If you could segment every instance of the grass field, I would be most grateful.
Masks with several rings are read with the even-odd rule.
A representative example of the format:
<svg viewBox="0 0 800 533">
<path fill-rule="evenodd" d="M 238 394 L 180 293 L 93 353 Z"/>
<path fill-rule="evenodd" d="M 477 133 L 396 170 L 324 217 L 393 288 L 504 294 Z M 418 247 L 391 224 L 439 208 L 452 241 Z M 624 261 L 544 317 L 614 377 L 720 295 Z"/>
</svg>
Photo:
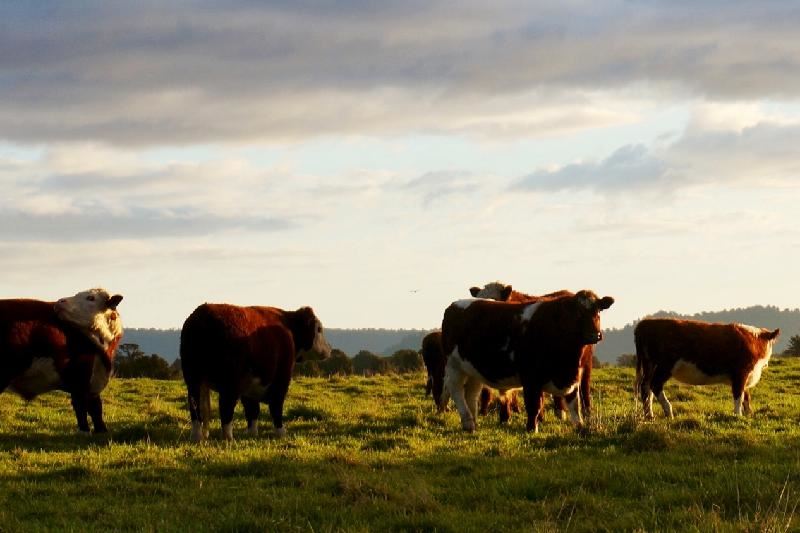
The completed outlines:
<svg viewBox="0 0 800 533">
<path fill-rule="evenodd" d="M 271 437 L 271 422 L 263 420 L 261 437 L 246 438 L 241 408 L 237 412 L 234 443 L 221 442 L 218 422 L 214 424 L 210 443 L 191 445 L 183 382 L 114 379 L 104 395 L 110 436 L 78 436 L 67 396 L 53 392 L 27 404 L 10 393 L 0 396 L 0 531 L 156 530 L 161 531 L 498 531 L 679 530 L 683 531 L 800 530 L 800 396 L 795 392 L 800 380 L 800 360 L 773 360 L 753 394 L 755 414 L 750 418 L 734 418 L 729 390 L 722 386 L 695 388 L 671 384 L 666 388 L 677 415 L 673 421 L 664 420 L 659 408 L 655 422 L 643 422 L 632 401 L 630 369 L 595 370 L 595 418 L 589 430 L 580 434 L 548 413 L 540 434 L 525 434 L 523 415 L 516 415 L 509 427 L 499 427 L 495 417 L 481 419 L 476 434 L 461 433 L 456 413 L 435 414 L 430 399 L 423 396 L 422 374 L 368 378 L 298 379 L 291 386 L 287 406 L 289 436 L 281 441 Z"/>
</svg>

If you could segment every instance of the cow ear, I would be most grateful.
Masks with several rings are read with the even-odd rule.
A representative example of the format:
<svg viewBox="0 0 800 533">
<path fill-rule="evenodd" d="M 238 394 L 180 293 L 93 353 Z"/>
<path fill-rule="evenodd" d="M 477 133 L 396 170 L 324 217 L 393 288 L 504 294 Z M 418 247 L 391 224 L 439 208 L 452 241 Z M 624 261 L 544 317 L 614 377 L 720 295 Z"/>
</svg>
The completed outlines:
<svg viewBox="0 0 800 533">
<path fill-rule="evenodd" d="M 613 303 L 614 303 L 614 299 L 610 296 L 606 296 L 601 299 L 597 302 L 597 306 L 598 310 L 604 310 L 610 308 Z"/>
<path fill-rule="evenodd" d="M 107 308 L 114 310 L 115 310 L 118 305 L 122 300 L 123 296 L 119 294 L 114 294 L 116 295 L 111 296 L 107 302 Z"/>
<path fill-rule="evenodd" d="M 469 290 L 472 297 L 477 297 L 481 289 L 478 287 L 474 286 L 469 288 Z"/>
<path fill-rule="evenodd" d="M 501 297 L 503 301 L 507 301 L 511 295 L 513 289 L 511 285 L 506 285 L 501 292 Z"/>
<path fill-rule="evenodd" d="M 776 339 L 780 333 L 780 329 L 779 328 L 773 331 L 766 331 L 762 333 L 761 333 L 760 337 L 765 340 L 770 341 Z"/>
</svg>

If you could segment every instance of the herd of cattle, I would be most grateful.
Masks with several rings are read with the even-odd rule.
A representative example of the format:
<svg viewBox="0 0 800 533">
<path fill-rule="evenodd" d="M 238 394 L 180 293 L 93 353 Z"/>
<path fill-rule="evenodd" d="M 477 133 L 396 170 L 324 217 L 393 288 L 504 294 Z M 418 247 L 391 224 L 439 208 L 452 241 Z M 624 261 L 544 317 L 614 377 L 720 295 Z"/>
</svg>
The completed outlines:
<svg viewBox="0 0 800 533">
<path fill-rule="evenodd" d="M 527 415 L 527 430 L 537 431 L 543 412 L 544 393 L 552 394 L 555 409 L 563 417 L 566 410 L 577 427 L 591 412 L 591 376 L 594 345 L 602 339 L 599 313 L 614 304 L 613 297 L 598 297 L 593 291 L 560 291 L 536 297 L 518 292 L 509 285 L 496 282 L 470 289 L 472 298 L 455 301 L 445 310 L 441 330 L 426 335 L 421 346 L 428 377 L 426 388 L 441 413 L 452 398 L 465 431 L 474 431 L 478 413 L 486 413 L 493 390 L 497 390 L 500 418 L 504 423 L 519 406 L 516 394 L 521 389 Z M 325 339 L 322 324 L 310 307 L 287 311 L 273 307 L 202 304 L 189 315 L 181 331 L 180 354 L 195 442 L 207 438 L 210 419 L 210 389 L 218 392 L 223 437 L 232 440 L 232 420 L 236 403 L 242 401 L 249 434 L 257 434 L 261 402 L 268 406 L 277 436 L 284 436 L 283 407 L 295 363 L 310 351 L 327 358 L 332 349 Z M 106 432 L 100 395 L 113 373 L 113 357 L 124 333 L 117 307 L 123 296 L 92 288 L 55 302 L 21 299 L 0 300 L 0 392 L 10 390 L 29 400 L 49 390 L 69 392 L 80 432 L 89 432 L 89 416 L 96 432 Z M 735 415 L 751 413 L 749 389 L 757 384 L 780 331 L 738 324 L 713 324 L 686 320 L 645 318 L 635 326 L 636 365 L 635 393 L 642 401 L 645 417 L 652 418 L 652 401 L 655 396 L 669 418 L 673 411 L 662 387 L 671 377 L 691 385 L 726 383 L 731 386 Z"/>
</svg>

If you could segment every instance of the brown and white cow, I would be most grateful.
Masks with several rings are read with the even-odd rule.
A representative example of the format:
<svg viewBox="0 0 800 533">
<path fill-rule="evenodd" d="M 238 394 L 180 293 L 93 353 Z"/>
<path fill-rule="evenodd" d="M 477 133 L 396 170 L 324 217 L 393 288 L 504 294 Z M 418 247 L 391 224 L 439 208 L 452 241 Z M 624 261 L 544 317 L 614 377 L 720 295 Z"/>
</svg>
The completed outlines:
<svg viewBox="0 0 800 533">
<path fill-rule="evenodd" d="M 186 320 L 182 328 L 180 350 L 183 374 L 187 388 L 193 440 L 199 441 L 208 436 L 210 405 L 209 388 L 219 392 L 219 410 L 224 439 L 232 440 L 232 421 L 235 407 L 240 399 L 244 407 L 249 433 L 254 436 L 258 431 L 258 419 L 261 401 L 268 405 L 277 437 L 285 435 L 283 423 L 283 407 L 295 363 L 304 352 L 313 351 L 325 358 L 330 356 L 331 348 L 324 336 L 322 324 L 309 306 L 293 311 L 261 306 L 243 307 L 225 304 L 211 304 L 205 303 L 196 308 Z"/>
<path fill-rule="evenodd" d="M 106 386 L 112 373 L 114 355 L 123 333 L 121 319 L 116 308 L 122 299 L 121 295 L 112 295 L 104 289 L 98 288 L 80 292 L 73 296 L 53 302 L 25 299 L 0 300 L 0 391 L 9 390 L 28 400 L 53 389 L 69 392 L 80 432 L 89 432 L 88 416 L 92 417 L 95 433 L 108 431 L 102 417 L 102 403 L 100 394 Z"/>
<path fill-rule="evenodd" d="M 498 281 L 485 284 L 484 288 L 470 287 L 472 297 L 494 299 L 492 300 L 522 303 L 531 303 L 573 295 L 572 291 L 562 290 L 537 296 L 524 293 L 514 290 L 511 286 Z M 594 345 L 588 345 L 584 347 L 584 352 L 581 363 L 582 371 L 582 376 L 579 394 L 583 414 L 588 417 L 591 413 L 591 376 L 593 367 Z M 557 417 L 564 419 L 566 415 L 566 404 L 564 398 L 554 397 L 553 402 L 553 407 Z"/>
<path fill-rule="evenodd" d="M 434 331 L 426 334 L 422 341 L 422 356 L 427 372 L 426 395 L 431 395 L 435 405 L 439 408 L 439 400 L 443 391 L 446 360 L 441 343 L 441 331 Z M 479 413 L 484 416 L 489 412 L 493 398 L 492 391 L 485 387 L 481 391 L 479 401 Z M 503 410 L 514 410 L 519 413 L 519 404 L 515 396 L 511 402 L 500 402 L 501 421 L 507 421 L 508 417 L 503 418 Z"/>
<path fill-rule="evenodd" d="M 657 397 L 667 417 L 673 417 L 672 407 L 663 390 L 664 383 L 672 377 L 683 383 L 694 385 L 725 383 L 731 386 L 734 404 L 734 414 L 739 415 L 752 413 L 749 390 L 759 382 L 764 367 L 768 365 L 773 346 L 780 332 L 741 324 L 724 324 L 663 318 L 651 318 L 640 320 L 634 331 L 637 359 L 636 388 L 643 403 L 645 417 L 653 418 L 652 403 L 653 396 Z"/>
<path fill-rule="evenodd" d="M 527 430 L 537 431 L 543 392 L 567 397 L 573 422 L 582 425 L 577 396 L 582 371 L 581 364 L 584 346 L 597 343 L 602 337 L 599 312 L 610 307 L 614 300 L 610 297 L 598 298 L 594 292 L 583 290 L 574 295 L 531 303 L 511 303 L 480 299 L 471 299 L 454 302 L 445 311 L 442 326 L 442 346 L 447 358 L 445 377 L 445 389 L 440 400 L 441 407 L 452 397 L 461 417 L 462 428 L 471 431 L 475 429 L 478 394 L 484 383 L 501 391 L 522 386 L 527 412 Z"/>
</svg>

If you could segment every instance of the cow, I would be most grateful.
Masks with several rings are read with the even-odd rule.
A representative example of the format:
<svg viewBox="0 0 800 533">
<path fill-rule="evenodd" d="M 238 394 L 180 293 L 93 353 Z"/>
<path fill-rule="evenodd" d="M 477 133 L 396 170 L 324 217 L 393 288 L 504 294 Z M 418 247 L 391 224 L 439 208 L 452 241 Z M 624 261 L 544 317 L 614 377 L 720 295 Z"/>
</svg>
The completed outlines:
<svg viewBox="0 0 800 533">
<path fill-rule="evenodd" d="M 559 298 L 565 296 L 573 296 L 572 292 L 565 290 L 561 290 L 538 296 L 531 295 L 514 290 L 511 286 L 498 281 L 486 283 L 483 288 L 471 286 L 470 291 L 473 297 L 482 298 L 487 298 L 499 301 L 526 303 L 533 303 L 544 300 Z M 582 376 L 579 394 L 583 414 L 587 417 L 591 415 L 591 376 L 593 367 L 594 351 L 594 345 L 585 345 L 581 363 L 582 371 Z M 566 414 L 566 404 L 564 398 L 554 397 L 553 402 L 553 407 L 557 417 L 565 420 Z"/>
<path fill-rule="evenodd" d="M 91 416 L 95 433 L 107 432 L 107 427 L 103 420 L 101 393 L 105 388 L 112 374 L 114 356 L 123 334 L 122 322 L 117 307 L 123 298 L 120 294 L 111 295 L 106 289 L 93 288 L 53 302 L 28 299 L 0 299 L 0 391 L 9 390 L 29 401 L 41 394 L 54 390 L 62 390 L 70 394 L 72 406 L 77 420 L 78 430 L 83 433 L 91 432 L 87 417 Z"/>
<path fill-rule="evenodd" d="M 294 311 L 262 306 L 241 307 L 233 305 L 205 303 L 196 308 L 185 321 L 181 332 L 180 354 L 184 379 L 187 389 L 193 441 L 198 442 L 208 437 L 210 405 L 209 389 L 219 392 L 219 408 L 223 437 L 227 440 L 233 440 L 232 421 L 235 407 L 240 399 L 244 407 L 249 434 L 258 435 L 258 419 L 261 401 L 268 405 L 276 436 L 281 437 L 287 434 L 283 424 L 283 407 L 295 363 L 305 352 L 313 351 L 325 358 L 330 356 L 331 348 L 324 336 L 322 324 L 310 307 L 303 307 Z"/>
<path fill-rule="evenodd" d="M 442 351 L 441 340 L 441 331 L 437 330 L 429 333 L 423 337 L 422 344 L 422 357 L 427 371 L 426 390 L 426 395 L 431 395 L 437 408 L 443 389 L 444 377 L 446 360 Z M 481 415 L 486 415 L 489 411 L 492 398 L 492 391 L 485 387 L 481 390 L 479 404 L 479 411 Z M 506 407 L 505 403 L 501 403 L 501 408 L 514 409 L 519 410 L 519 405 L 514 396 L 514 401 L 510 406 Z"/>
<path fill-rule="evenodd" d="M 643 404 L 645 418 L 653 418 L 652 403 L 654 395 L 659 400 L 666 417 L 673 418 L 673 409 L 663 390 L 664 383 L 672 377 L 683 383 L 694 385 L 725 383 L 731 385 L 735 415 L 752 413 L 749 390 L 759 382 L 764 367 L 768 365 L 774 344 L 780 332 L 741 324 L 725 324 L 665 318 L 647 318 L 640 321 L 634 329 L 637 362 L 635 388 Z"/>
<path fill-rule="evenodd" d="M 442 324 L 442 347 L 447 359 L 443 393 L 439 403 L 442 408 L 451 396 L 460 414 L 462 428 L 467 431 L 475 431 L 478 392 L 484 384 L 501 390 L 522 387 L 526 406 L 528 431 L 537 431 L 541 413 L 543 392 L 567 397 L 573 423 L 577 426 L 583 425 L 576 394 L 581 382 L 583 347 L 602 340 L 599 312 L 610 307 L 615 300 L 607 296 L 600 299 L 593 291 L 583 290 L 574 295 L 528 303 L 511 303 L 480 299 L 470 299 L 453 302 L 445 311 Z"/>
</svg>

